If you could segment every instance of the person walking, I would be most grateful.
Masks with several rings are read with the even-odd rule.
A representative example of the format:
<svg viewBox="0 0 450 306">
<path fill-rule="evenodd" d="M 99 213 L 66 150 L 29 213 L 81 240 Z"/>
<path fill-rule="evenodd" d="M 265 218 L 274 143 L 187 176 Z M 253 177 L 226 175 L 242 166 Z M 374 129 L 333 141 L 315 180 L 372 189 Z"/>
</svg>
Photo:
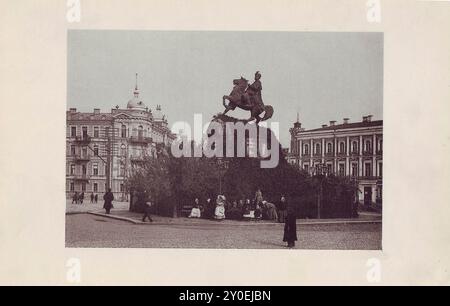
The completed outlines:
<svg viewBox="0 0 450 306">
<path fill-rule="evenodd" d="M 150 220 L 149 221 L 149 222 L 153 222 L 152 218 L 151 217 L 151 209 L 152 203 L 148 200 L 148 196 L 146 190 L 141 190 L 136 193 L 137 199 L 136 203 L 140 209 L 141 207 L 144 213 L 142 220 L 142 222 L 146 222 L 146 219 Z"/>
<path fill-rule="evenodd" d="M 103 197 L 104 201 L 104 206 L 102 207 L 106 210 L 106 214 L 110 214 L 111 209 L 113 208 L 113 204 L 112 203 L 114 199 L 113 193 L 111 191 L 111 187 L 110 189 L 109 187 L 108 192 L 105 193 Z"/>
<path fill-rule="evenodd" d="M 80 200 L 80 204 L 83 204 L 84 197 L 84 193 L 83 191 L 80 195 L 79 200 Z"/>
<path fill-rule="evenodd" d="M 91 193 L 90 198 L 90 203 L 94 203 L 94 195 L 95 194 Z"/>
<path fill-rule="evenodd" d="M 295 209 L 291 204 L 287 208 L 287 215 L 285 221 L 284 232 L 283 241 L 287 243 L 287 247 L 291 248 L 295 247 L 295 241 L 297 241 L 296 217 Z"/>
<path fill-rule="evenodd" d="M 94 202 L 97 203 L 98 201 L 98 194 L 95 194 L 94 198 Z"/>
</svg>

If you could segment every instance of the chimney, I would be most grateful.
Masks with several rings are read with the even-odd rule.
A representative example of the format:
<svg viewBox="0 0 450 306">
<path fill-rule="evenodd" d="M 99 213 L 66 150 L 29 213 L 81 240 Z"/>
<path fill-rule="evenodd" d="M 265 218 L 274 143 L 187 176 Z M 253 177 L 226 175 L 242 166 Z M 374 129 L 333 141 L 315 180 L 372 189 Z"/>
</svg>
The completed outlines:
<svg viewBox="0 0 450 306">
<path fill-rule="evenodd" d="M 349 118 L 344 118 L 343 121 L 344 124 L 348 124 L 349 122 Z"/>
<path fill-rule="evenodd" d="M 327 126 L 328 125 L 324 124 L 323 123 L 322 128 L 326 128 Z"/>
<path fill-rule="evenodd" d="M 94 114 L 100 114 L 100 109 L 96 108 L 94 108 Z"/>
<path fill-rule="evenodd" d="M 77 109 L 75 108 L 71 108 L 69 109 L 70 113 L 76 113 Z"/>
<path fill-rule="evenodd" d="M 329 122 L 330 126 L 334 126 L 336 122 L 337 121 L 332 120 L 334 121 L 331 121 Z"/>
<path fill-rule="evenodd" d="M 367 122 L 368 121 L 368 117 L 367 116 L 363 116 L 362 118 L 362 122 Z"/>
<path fill-rule="evenodd" d="M 373 115 L 368 115 L 367 118 L 367 122 L 371 122 Z"/>
</svg>

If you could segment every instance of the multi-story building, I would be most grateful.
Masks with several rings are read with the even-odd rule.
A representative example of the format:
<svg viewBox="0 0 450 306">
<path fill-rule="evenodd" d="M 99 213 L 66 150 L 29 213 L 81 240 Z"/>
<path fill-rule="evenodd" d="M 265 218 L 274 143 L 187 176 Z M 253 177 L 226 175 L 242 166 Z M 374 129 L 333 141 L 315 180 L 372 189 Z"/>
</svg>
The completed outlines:
<svg viewBox="0 0 450 306">
<path fill-rule="evenodd" d="M 372 120 L 372 115 L 362 117 L 362 121 L 350 123 L 348 118 L 344 118 L 343 122 L 339 124 L 331 120 L 328 125 L 323 125 L 319 128 L 307 130 L 302 127 L 298 119 L 290 130 L 291 138 L 291 147 L 287 158 L 290 163 L 296 165 L 312 175 L 325 168 L 327 173 L 343 176 L 347 176 L 357 181 L 360 192 L 358 197 L 360 202 L 366 204 L 382 202 L 382 184 L 383 164 L 382 159 L 383 137 L 383 120 Z"/>
<path fill-rule="evenodd" d="M 77 112 L 76 108 L 71 108 L 67 111 L 66 154 L 66 193 L 69 198 L 76 192 L 84 192 L 88 195 L 92 193 L 102 195 L 109 186 L 117 199 L 127 199 L 127 194 L 125 182 L 132 169 L 140 164 L 146 156 L 156 158 L 161 150 L 167 149 L 176 137 L 169 129 L 167 118 L 161 112 L 161 106 L 158 104 L 154 113 L 140 100 L 138 87 L 136 83 L 133 98 L 128 101 L 126 109 L 120 109 L 118 105 L 108 113 L 101 113 L 99 109 L 95 109 L 91 112 Z"/>
</svg>

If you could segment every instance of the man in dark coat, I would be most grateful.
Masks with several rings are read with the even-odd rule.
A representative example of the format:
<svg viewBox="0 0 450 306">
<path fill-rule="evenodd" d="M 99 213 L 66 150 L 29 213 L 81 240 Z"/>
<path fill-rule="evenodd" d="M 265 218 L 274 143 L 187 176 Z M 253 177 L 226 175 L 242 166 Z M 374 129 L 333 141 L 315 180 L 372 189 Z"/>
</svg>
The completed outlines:
<svg viewBox="0 0 450 306">
<path fill-rule="evenodd" d="M 295 241 L 297 241 L 296 217 L 296 215 L 293 205 L 289 205 L 287 209 L 287 214 L 285 222 L 284 233 L 283 242 L 287 242 L 287 246 L 290 248 L 295 247 Z"/>
<path fill-rule="evenodd" d="M 148 217 L 149 221 L 149 222 L 153 222 L 153 221 L 150 214 L 151 210 L 151 204 L 148 200 L 147 194 L 145 190 L 142 190 L 138 192 L 137 197 L 138 197 L 137 204 L 144 212 L 142 222 L 145 222 Z"/>
<path fill-rule="evenodd" d="M 97 203 L 98 201 L 98 196 L 96 193 L 94 197 L 94 202 Z"/>
<path fill-rule="evenodd" d="M 114 199 L 113 193 L 111 191 L 111 187 L 110 189 L 109 187 L 108 192 L 106 192 L 103 198 L 104 200 L 104 204 L 103 208 L 106 210 L 106 214 L 110 214 L 110 210 L 113 208 L 113 204 L 112 203 Z"/>
</svg>

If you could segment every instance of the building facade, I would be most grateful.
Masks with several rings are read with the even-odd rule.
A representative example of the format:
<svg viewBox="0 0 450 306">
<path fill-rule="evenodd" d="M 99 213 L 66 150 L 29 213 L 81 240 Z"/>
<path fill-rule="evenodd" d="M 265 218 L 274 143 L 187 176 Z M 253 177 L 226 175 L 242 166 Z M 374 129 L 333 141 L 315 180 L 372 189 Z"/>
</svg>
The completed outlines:
<svg viewBox="0 0 450 306">
<path fill-rule="evenodd" d="M 346 176 L 356 180 L 359 189 L 358 200 L 366 205 L 376 203 L 382 204 L 382 186 L 383 164 L 382 158 L 383 146 L 383 120 L 372 120 L 372 115 L 362 117 L 362 121 L 350 123 L 348 118 L 344 118 L 343 122 L 339 124 L 334 121 L 330 121 L 329 125 L 324 125 L 320 128 L 307 130 L 302 127 L 298 119 L 290 130 L 291 138 L 290 152 L 287 157 L 289 163 L 297 166 L 312 175 L 325 168 L 326 172 L 341 176 Z"/>
<path fill-rule="evenodd" d="M 169 129 L 167 118 L 161 113 L 161 106 L 158 104 L 154 113 L 139 99 L 139 91 L 136 83 L 133 97 L 129 100 L 125 109 L 120 109 L 118 105 L 108 113 L 101 113 L 99 109 L 95 109 L 91 112 L 78 112 L 74 107 L 68 110 L 66 116 L 66 197 L 70 197 L 76 192 L 88 195 L 92 193 L 102 195 L 110 187 L 116 199 L 127 200 L 126 180 L 134 167 L 138 167 L 146 157 L 157 158 L 158 154 L 167 149 L 176 137 Z"/>
</svg>

